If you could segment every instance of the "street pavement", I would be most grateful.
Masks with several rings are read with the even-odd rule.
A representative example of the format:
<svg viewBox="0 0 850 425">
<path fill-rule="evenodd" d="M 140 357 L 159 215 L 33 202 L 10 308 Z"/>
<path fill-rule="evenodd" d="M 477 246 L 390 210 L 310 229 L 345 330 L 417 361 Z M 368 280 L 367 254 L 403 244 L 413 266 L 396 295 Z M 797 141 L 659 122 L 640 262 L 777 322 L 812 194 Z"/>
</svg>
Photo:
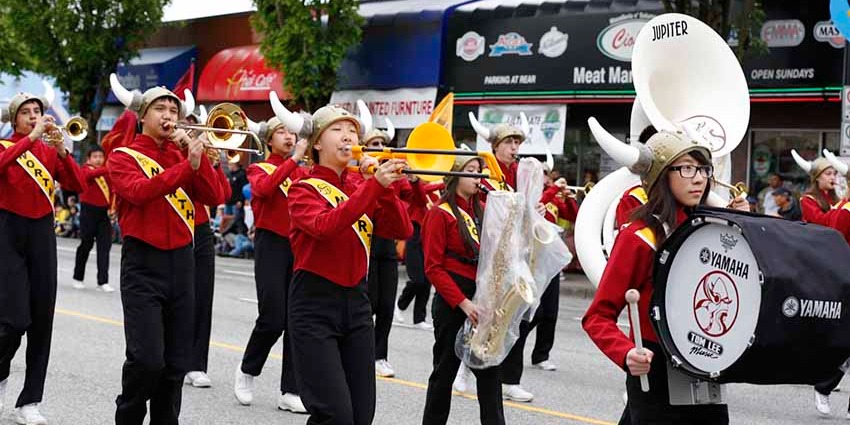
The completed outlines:
<svg viewBox="0 0 850 425">
<path fill-rule="evenodd" d="M 52 424 L 113 424 L 114 400 L 120 390 L 120 378 L 124 347 L 120 293 L 108 294 L 95 290 L 94 251 L 87 270 L 86 289 L 78 291 L 71 286 L 74 252 L 79 241 L 60 238 L 58 242 L 58 264 L 59 286 L 51 359 L 42 411 Z M 623 408 L 624 374 L 596 348 L 581 329 L 580 318 L 589 304 L 589 285 L 580 276 L 570 275 L 563 283 L 556 343 L 551 360 L 561 367 L 557 372 L 546 372 L 526 367 L 522 381 L 524 387 L 536 395 L 532 403 L 505 402 L 505 413 L 508 424 L 615 424 Z M 279 343 L 256 384 L 254 404 L 249 407 L 239 405 L 232 393 L 233 375 L 256 317 L 256 300 L 251 260 L 217 258 L 215 300 L 209 373 L 214 387 L 206 389 L 184 387 L 181 424 L 304 424 L 306 416 L 276 410 L 276 399 L 281 369 L 281 349 Z M 420 424 L 428 376 L 431 371 L 433 333 L 410 327 L 409 311 L 405 313 L 407 324 L 395 324 L 390 337 L 390 361 L 398 375 L 393 379 L 378 379 L 375 424 Z M 847 391 L 833 394 L 833 417 L 821 419 L 814 410 L 812 388 L 805 386 L 773 386 L 729 385 L 728 392 L 732 424 L 813 424 L 846 423 L 843 417 L 847 407 Z M 21 387 L 24 368 L 23 346 L 13 362 L 5 410 L 0 417 L 0 424 L 12 424 L 11 408 Z M 450 424 L 478 423 L 478 408 L 474 398 L 457 395 L 453 400 Z M 110 277 L 112 284 L 119 287 L 120 244 L 112 249 Z M 529 338 L 526 358 L 527 362 L 535 339 L 533 334 Z M 400 284 L 407 278 L 401 270 Z"/>
</svg>

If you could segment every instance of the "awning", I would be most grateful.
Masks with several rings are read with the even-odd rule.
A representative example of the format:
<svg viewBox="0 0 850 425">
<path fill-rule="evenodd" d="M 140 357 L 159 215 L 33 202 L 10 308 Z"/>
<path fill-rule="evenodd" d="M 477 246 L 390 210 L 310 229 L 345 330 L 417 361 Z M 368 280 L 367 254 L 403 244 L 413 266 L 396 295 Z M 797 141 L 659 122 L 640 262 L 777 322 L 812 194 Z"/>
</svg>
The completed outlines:
<svg viewBox="0 0 850 425">
<path fill-rule="evenodd" d="M 182 21 L 210 17 L 233 14 L 251 12 L 256 10 L 253 0 L 241 0 L 213 1 L 205 2 L 200 6 L 198 0 L 171 0 L 163 9 L 163 15 L 162 22 Z"/>
<path fill-rule="evenodd" d="M 186 72 L 197 55 L 197 51 L 194 46 L 182 46 L 178 47 L 168 47 L 141 49 L 138 57 L 132 59 L 126 64 L 119 64 L 116 73 L 121 83 L 129 90 L 137 89 L 143 92 L 150 88 L 158 86 L 164 86 L 171 89 Z M 118 101 L 110 91 L 106 103 L 118 104 Z"/>
<path fill-rule="evenodd" d="M 201 101 L 261 101 L 268 102 L 268 92 L 273 89 L 283 100 L 293 97 L 283 89 L 283 74 L 266 66 L 258 45 L 252 45 L 225 49 L 219 52 L 211 58 L 202 71 L 197 89 L 196 98 Z"/>
<path fill-rule="evenodd" d="M 364 28 L 361 42 L 345 59 L 338 73 L 338 89 L 343 90 L 359 90 L 372 89 L 385 90 L 401 88 L 432 87 L 439 85 L 445 16 L 455 7 L 468 2 L 462 0 L 394 1 L 362 3 L 359 10 L 360 14 L 368 19 Z"/>
<path fill-rule="evenodd" d="M 356 109 L 354 105 L 358 99 L 362 99 L 367 105 L 374 118 L 375 126 L 382 128 L 386 127 L 385 119 L 389 118 L 395 127 L 401 129 L 411 129 L 420 124 L 427 121 L 435 105 L 435 100 L 437 91 L 436 87 L 424 88 L 400 89 L 383 91 L 377 90 L 349 91 L 337 91 L 332 94 L 330 103 L 340 105 L 344 108 L 352 111 Z"/>
</svg>

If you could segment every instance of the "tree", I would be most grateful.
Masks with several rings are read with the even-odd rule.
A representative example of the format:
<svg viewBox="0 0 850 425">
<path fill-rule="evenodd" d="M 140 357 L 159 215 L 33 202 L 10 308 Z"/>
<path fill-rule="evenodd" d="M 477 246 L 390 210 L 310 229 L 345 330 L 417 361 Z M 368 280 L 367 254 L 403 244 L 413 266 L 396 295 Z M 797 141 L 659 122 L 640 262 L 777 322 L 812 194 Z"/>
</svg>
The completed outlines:
<svg viewBox="0 0 850 425">
<path fill-rule="evenodd" d="M 283 72 L 286 90 L 293 95 L 293 102 L 301 105 L 310 112 L 326 104 L 336 85 L 338 70 L 349 48 L 359 42 L 364 19 L 358 15 L 359 2 L 355 0 L 254 0 L 258 11 L 252 18 L 252 23 L 256 31 L 264 36 L 260 47 L 267 65 Z"/>
<path fill-rule="evenodd" d="M 733 46 L 736 55 L 741 62 L 747 54 L 761 54 L 766 53 L 767 49 L 766 43 L 760 38 L 760 29 L 766 17 L 761 0 L 662 0 L 666 12 L 675 12 L 693 16 L 710 26 L 722 36 L 724 40 L 729 40 L 731 35 L 737 39 L 737 44 Z"/>
<path fill-rule="evenodd" d="M 18 40 L 17 36 L 13 30 L 12 22 L 5 7 L 0 7 L 0 52 L 4 52 L 0 57 L 0 71 L 9 74 L 17 76 L 21 75 L 22 71 L 32 67 L 31 59 L 27 52 L 26 46 Z"/>
<path fill-rule="evenodd" d="M 26 49 L 33 60 L 28 66 L 35 72 L 55 77 L 59 87 L 70 96 L 70 108 L 77 111 L 92 125 L 99 121 L 104 101 L 109 91 L 108 75 L 115 71 L 119 62 L 126 61 L 135 56 L 145 40 L 159 28 L 163 9 L 170 0 L 0 0 L 0 9 L 14 26 L 11 30 L 17 40 L 25 40 Z"/>
</svg>

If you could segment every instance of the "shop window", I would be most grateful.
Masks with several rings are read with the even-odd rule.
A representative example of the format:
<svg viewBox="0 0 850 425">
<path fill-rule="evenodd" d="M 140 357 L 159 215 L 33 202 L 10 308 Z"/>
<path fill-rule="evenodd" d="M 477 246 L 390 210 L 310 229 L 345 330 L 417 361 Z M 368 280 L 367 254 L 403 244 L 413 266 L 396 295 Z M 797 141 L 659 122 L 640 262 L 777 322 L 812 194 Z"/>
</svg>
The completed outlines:
<svg viewBox="0 0 850 425">
<path fill-rule="evenodd" d="M 809 182 L 808 175 L 798 167 L 790 153 L 793 148 L 804 158 L 811 160 L 819 156 L 823 145 L 822 141 L 824 133 L 820 131 L 787 131 L 753 130 L 752 135 L 752 148 L 750 168 L 750 188 L 761 197 L 765 188 L 768 187 L 768 178 L 773 173 L 777 173 L 784 181 L 785 186 L 797 195 L 806 190 Z"/>
</svg>

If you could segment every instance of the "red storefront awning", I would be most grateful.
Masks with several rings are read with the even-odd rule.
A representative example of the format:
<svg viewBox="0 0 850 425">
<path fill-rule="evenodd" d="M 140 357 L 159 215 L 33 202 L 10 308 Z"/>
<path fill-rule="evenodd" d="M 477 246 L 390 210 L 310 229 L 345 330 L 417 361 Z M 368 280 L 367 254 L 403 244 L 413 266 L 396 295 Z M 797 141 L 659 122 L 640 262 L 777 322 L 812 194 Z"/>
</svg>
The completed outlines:
<svg viewBox="0 0 850 425">
<path fill-rule="evenodd" d="M 263 101 L 268 102 L 268 90 L 275 90 L 281 99 L 288 99 L 292 97 L 283 87 L 283 74 L 275 70 L 266 67 L 263 56 L 260 52 L 259 45 L 251 45 L 225 49 L 214 55 L 204 68 L 201 74 L 197 91 L 197 99 L 201 101 Z"/>
</svg>

